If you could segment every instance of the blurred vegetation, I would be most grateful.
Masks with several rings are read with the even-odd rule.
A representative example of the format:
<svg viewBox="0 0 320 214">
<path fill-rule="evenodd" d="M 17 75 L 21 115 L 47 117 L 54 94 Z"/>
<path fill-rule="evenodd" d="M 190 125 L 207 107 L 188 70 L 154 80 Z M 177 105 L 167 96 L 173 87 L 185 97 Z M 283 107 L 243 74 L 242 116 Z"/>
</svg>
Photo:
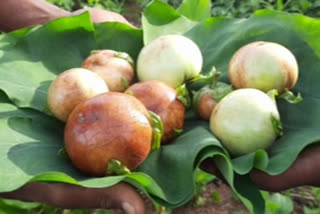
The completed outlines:
<svg viewBox="0 0 320 214">
<path fill-rule="evenodd" d="M 242 17 L 247 17 L 251 15 L 255 10 L 262 9 L 271 9 L 281 11 L 286 11 L 292 13 L 298 13 L 306 15 L 312 17 L 320 17 L 320 0 L 240 0 L 212 0 L 212 8 L 211 10 L 212 16 Z M 91 7 L 106 9 L 114 11 L 123 14 L 125 11 L 125 4 L 135 4 L 141 7 L 145 6 L 150 0 L 46 0 L 52 3 L 67 10 L 71 11 L 82 8 Z M 174 7 L 178 7 L 181 4 L 182 0 L 163 0 Z"/>
<path fill-rule="evenodd" d="M 217 16 L 240 17 L 247 17 L 251 15 L 255 10 L 262 9 L 269 9 L 281 11 L 286 11 L 292 13 L 298 13 L 306 15 L 312 17 L 320 17 L 320 0 L 241 0 L 243 1 L 229 0 L 226 1 L 222 0 L 212 0 L 212 15 Z"/>
</svg>

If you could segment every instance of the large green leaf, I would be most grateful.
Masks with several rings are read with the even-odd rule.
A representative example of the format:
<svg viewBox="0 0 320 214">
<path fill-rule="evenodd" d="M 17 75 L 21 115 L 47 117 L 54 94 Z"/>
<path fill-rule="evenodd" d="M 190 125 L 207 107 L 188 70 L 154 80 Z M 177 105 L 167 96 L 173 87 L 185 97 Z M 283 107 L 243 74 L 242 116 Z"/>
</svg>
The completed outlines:
<svg viewBox="0 0 320 214">
<path fill-rule="evenodd" d="M 71 19 L 61 19 L 50 23 L 43 27 L 38 27 L 21 30 L 4 36 L 0 44 L 1 48 L 0 53 L 1 58 L 0 65 L 0 81 L 1 89 L 5 91 L 11 99 L 20 107 L 31 107 L 40 110 L 44 110 L 46 103 L 46 99 L 47 89 L 51 80 L 55 78 L 56 74 L 73 67 L 79 67 L 83 59 L 89 52 L 94 45 L 94 40 L 93 27 L 89 19 L 87 14 Z M 54 54 L 60 52 L 60 55 Z M 77 24 L 77 28 L 73 27 Z M 83 40 L 84 37 L 88 39 Z"/>
<path fill-rule="evenodd" d="M 182 34 L 186 32 L 197 24 L 197 22 L 191 20 L 175 11 L 173 7 L 170 6 L 159 0 L 155 0 L 147 7 L 146 7 L 142 16 L 142 23 L 144 32 L 143 36 L 144 44 L 148 43 L 157 37 L 161 35 L 172 34 Z"/>
<path fill-rule="evenodd" d="M 186 202 L 191 199 L 193 188 L 192 172 L 193 174 L 195 160 L 199 152 L 209 146 L 218 148 L 222 146 L 212 136 L 206 129 L 200 127 L 189 132 L 179 138 L 176 143 L 172 144 L 152 153 L 148 159 L 137 171 L 126 176 L 114 176 L 99 178 L 86 177 L 80 173 L 74 168 L 69 160 L 59 152 L 63 147 L 63 132 L 64 124 L 53 118 L 31 109 L 24 109 L 18 108 L 9 102 L 7 97 L 2 92 L 0 95 L 0 127 L 1 131 L 0 136 L 0 166 L 6 166 L 1 168 L 0 179 L 2 181 L 0 187 L 0 192 L 10 191 L 15 189 L 30 181 L 48 181 L 63 182 L 83 185 L 89 187 L 102 187 L 112 185 L 124 179 L 142 189 L 155 198 L 168 206 L 176 206 Z M 201 137 L 206 139 L 196 144 L 194 142 Z M 221 148 L 217 150 L 212 148 L 211 153 L 216 152 L 221 152 Z M 180 150 L 185 150 L 178 155 L 175 152 Z M 184 162 L 180 163 L 181 158 Z"/>
<path fill-rule="evenodd" d="M 270 11 L 259 11 L 247 19 L 208 18 L 199 22 L 189 20 L 193 15 L 181 9 L 182 14 L 160 1 L 154 1 L 145 10 L 143 16 L 143 31 L 120 23 L 106 23 L 95 25 L 91 24 L 88 14 L 55 20 L 43 26 L 23 29 L 9 34 L 0 35 L 0 100 L 0 192 L 13 190 L 30 181 L 50 181 L 71 183 L 91 187 L 100 187 L 109 186 L 124 180 L 140 188 L 159 202 L 167 206 L 179 206 L 191 199 L 194 189 L 193 171 L 206 157 L 212 157 L 228 183 L 235 193 L 253 213 L 264 213 L 264 201 L 257 188 L 249 179 L 248 173 L 254 166 L 271 174 L 281 173 L 289 167 L 304 147 L 319 140 L 320 101 L 318 96 L 320 76 L 320 21 L 302 16 Z M 177 33 L 186 35 L 198 44 L 204 57 L 203 73 L 207 73 L 214 66 L 223 73 L 223 80 L 227 81 L 227 67 L 232 54 L 241 46 L 251 41 L 262 40 L 278 42 L 289 48 L 297 57 L 300 71 L 298 85 L 293 89 L 302 93 L 304 100 L 300 105 L 292 105 L 282 101 L 278 102 L 280 112 L 284 127 L 284 135 L 267 151 L 261 150 L 232 160 L 229 155 L 208 129 L 208 122 L 199 120 L 189 110 L 183 134 L 173 142 L 150 154 L 147 160 L 134 172 L 126 176 L 115 176 L 98 178 L 85 176 L 77 171 L 68 159 L 59 153 L 63 146 L 63 130 L 64 124 L 45 114 L 46 98 L 48 87 L 57 74 L 67 69 L 80 66 L 82 61 L 93 49 L 109 48 L 127 52 L 135 59 L 143 45 L 161 34 Z"/>
<path fill-rule="evenodd" d="M 209 17 L 210 17 L 211 13 L 211 1 L 209 0 L 184 0 L 178 9 L 178 12 L 183 15 L 187 17 L 192 20 L 199 21 L 200 21 Z"/>
</svg>

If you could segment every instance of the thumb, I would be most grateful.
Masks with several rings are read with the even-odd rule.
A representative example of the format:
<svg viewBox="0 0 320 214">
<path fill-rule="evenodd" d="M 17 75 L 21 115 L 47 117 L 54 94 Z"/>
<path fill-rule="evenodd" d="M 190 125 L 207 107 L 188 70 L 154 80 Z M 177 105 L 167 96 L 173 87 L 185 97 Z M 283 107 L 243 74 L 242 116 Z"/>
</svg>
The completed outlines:
<svg viewBox="0 0 320 214">
<path fill-rule="evenodd" d="M 133 27 L 133 25 L 126 20 L 123 16 L 118 13 L 106 10 L 94 8 L 89 8 L 91 9 L 80 9 L 73 12 L 72 15 L 78 15 L 88 11 L 90 15 L 91 19 L 93 23 L 110 22 L 119 22 L 124 23 Z"/>
</svg>

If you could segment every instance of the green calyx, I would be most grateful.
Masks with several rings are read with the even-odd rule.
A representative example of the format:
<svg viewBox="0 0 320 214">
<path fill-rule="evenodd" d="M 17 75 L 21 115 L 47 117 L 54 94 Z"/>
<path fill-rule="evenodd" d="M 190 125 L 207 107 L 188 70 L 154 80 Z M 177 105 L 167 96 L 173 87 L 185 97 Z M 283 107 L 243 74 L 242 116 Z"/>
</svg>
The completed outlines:
<svg viewBox="0 0 320 214">
<path fill-rule="evenodd" d="M 283 135 L 283 129 L 282 124 L 279 118 L 275 116 L 272 113 L 271 116 L 271 120 L 274 131 L 276 135 L 277 137 L 278 135 L 278 137 Z"/>
<path fill-rule="evenodd" d="M 278 90 L 274 89 L 273 89 L 269 91 L 268 90 L 267 95 L 275 102 L 276 101 L 276 97 L 279 95 Z"/>
<path fill-rule="evenodd" d="M 189 108 L 191 105 L 191 101 L 190 94 L 186 86 L 186 84 L 183 84 L 176 88 L 177 95 L 178 93 L 177 100 L 178 100 L 186 107 L 184 108 Z"/>
<path fill-rule="evenodd" d="M 203 74 L 199 74 L 188 82 L 189 83 L 202 82 L 206 84 L 210 83 L 216 81 L 214 80 L 219 78 L 217 77 L 219 77 L 221 73 L 219 72 L 217 72 L 216 68 L 213 66 L 208 74 L 204 75 Z"/>
<path fill-rule="evenodd" d="M 125 90 L 129 88 L 129 84 L 126 78 L 122 77 L 121 78 L 121 83 L 124 89 Z"/>
<path fill-rule="evenodd" d="M 51 110 L 52 109 L 50 109 L 48 104 L 46 104 L 43 108 L 43 112 L 48 115 L 50 116 L 54 116 Z"/>
<path fill-rule="evenodd" d="M 294 93 L 288 90 L 287 89 L 284 93 L 279 96 L 279 98 L 283 99 L 292 104 L 298 104 L 302 102 L 303 100 L 303 99 L 300 93 L 299 93 L 296 95 L 292 94 Z"/>
<path fill-rule="evenodd" d="M 214 86 L 216 87 L 212 87 L 209 93 L 212 98 L 217 102 L 218 102 L 224 97 L 228 94 L 233 91 L 233 89 L 231 85 L 221 82 L 216 82 L 218 83 Z"/>
<path fill-rule="evenodd" d="M 159 149 L 161 145 L 161 139 L 164 131 L 163 124 L 161 120 L 160 116 L 151 111 L 149 111 L 149 113 L 151 120 L 153 132 L 153 136 L 151 150 L 152 151 Z"/>
<path fill-rule="evenodd" d="M 221 72 L 218 72 L 214 66 L 213 66 L 211 70 L 208 75 L 204 76 L 206 77 L 202 79 L 200 77 L 196 80 L 199 81 L 203 81 L 207 83 L 207 84 L 198 91 L 197 92 L 193 92 L 193 106 L 196 110 L 197 109 L 201 98 L 204 94 L 209 94 L 212 99 L 217 102 L 218 102 L 225 96 L 230 93 L 233 89 L 231 85 L 223 82 L 219 82 L 219 79 L 221 75 Z"/>
<path fill-rule="evenodd" d="M 214 84 L 210 84 L 203 87 L 198 91 L 193 93 L 193 106 L 196 110 L 197 109 L 201 98 L 203 95 L 208 94 L 214 101 L 218 103 L 221 99 L 231 92 L 233 91 L 233 89 L 231 85 L 221 82 L 217 82 Z"/>
<path fill-rule="evenodd" d="M 281 99 L 283 99 L 292 104 L 298 104 L 302 102 L 304 100 L 299 92 L 297 95 L 292 94 L 294 93 L 288 90 L 284 90 L 286 91 L 280 95 L 276 89 L 273 89 L 267 92 L 267 93 L 270 98 L 275 101 L 277 97 Z"/>
<path fill-rule="evenodd" d="M 109 175 L 124 175 L 129 174 L 132 172 L 120 161 L 115 159 L 111 159 L 111 161 L 110 159 L 107 166 L 107 170 L 106 174 Z"/>
<path fill-rule="evenodd" d="M 174 132 L 174 136 L 176 137 L 180 136 L 183 132 L 183 129 L 175 129 L 173 130 Z"/>
<path fill-rule="evenodd" d="M 102 50 L 92 50 L 91 52 L 90 50 L 90 55 L 100 52 Z"/>
<path fill-rule="evenodd" d="M 124 52 L 116 52 L 114 55 L 115 57 L 123 59 L 127 61 L 132 67 L 133 69 L 135 66 L 133 59 L 130 57 L 130 55 Z"/>
<path fill-rule="evenodd" d="M 134 61 L 130 56 L 130 55 L 124 52 L 119 52 L 115 51 L 114 56 L 115 57 L 123 59 L 127 61 L 132 67 L 133 69 L 135 66 Z M 90 55 L 100 52 L 102 50 L 92 50 L 90 53 Z"/>
<path fill-rule="evenodd" d="M 69 158 L 68 152 L 67 152 L 66 148 L 63 148 L 59 149 L 57 153 L 58 153 L 58 155 L 65 158 Z"/>
</svg>

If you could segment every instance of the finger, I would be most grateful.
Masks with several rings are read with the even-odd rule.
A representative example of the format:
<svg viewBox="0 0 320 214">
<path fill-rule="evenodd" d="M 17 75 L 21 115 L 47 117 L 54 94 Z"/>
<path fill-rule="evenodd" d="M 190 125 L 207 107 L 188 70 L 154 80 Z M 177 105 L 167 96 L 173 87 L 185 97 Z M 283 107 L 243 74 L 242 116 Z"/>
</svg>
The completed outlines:
<svg viewBox="0 0 320 214">
<path fill-rule="evenodd" d="M 214 175 L 221 180 L 226 183 L 227 183 L 223 175 L 218 168 L 215 163 L 214 158 L 208 158 L 203 161 L 202 161 L 200 165 L 200 169 L 201 169 L 206 172 Z"/>
<path fill-rule="evenodd" d="M 259 188 L 259 189 L 268 191 L 273 192 L 278 192 L 294 187 L 302 185 L 304 185 L 303 182 L 298 182 L 297 178 L 294 180 L 287 177 L 292 173 L 285 172 L 278 175 L 270 175 L 262 171 L 255 169 L 253 169 L 250 174 L 250 176 L 252 180 Z"/>
<path fill-rule="evenodd" d="M 303 151 L 295 161 L 287 170 L 280 174 L 276 175 L 270 175 L 266 173 L 256 169 L 252 170 L 250 175 L 254 183 L 258 184 L 258 187 L 264 190 L 276 192 L 284 190 L 295 187 L 306 185 L 320 186 L 320 165 L 318 164 L 320 161 L 320 144 L 316 144 L 308 147 Z"/>
<path fill-rule="evenodd" d="M 73 12 L 72 15 L 78 15 L 83 13 L 87 11 L 89 11 L 91 18 L 92 22 L 96 23 L 109 22 L 120 22 L 135 27 L 130 23 L 121 15 L 117 13 L 110 11 L 100 9 L 96 9 L 92 8 L 90 9 L 80 9 Z"/>
<path fill-rule="evenodd" d="M 0 197 L 11 199 L 16 199 L 26 201 L 34 201 L 49 204 L 56 207 L 67 209 L 86 209 L 94 208 L 117 209 L 121 209 L 130 214 L 144 214 L 145 210 L 144 201 L 136 190 L 128 184 L 124 183 L 120 183 L 110 187 L 104 188 L 88 188 L 75 185 L 60 183 L 51 184 L 35 182 L 34 183 L 30 183 L 15 191 L 6 193 L 0 193 Z"/>
</svg>

